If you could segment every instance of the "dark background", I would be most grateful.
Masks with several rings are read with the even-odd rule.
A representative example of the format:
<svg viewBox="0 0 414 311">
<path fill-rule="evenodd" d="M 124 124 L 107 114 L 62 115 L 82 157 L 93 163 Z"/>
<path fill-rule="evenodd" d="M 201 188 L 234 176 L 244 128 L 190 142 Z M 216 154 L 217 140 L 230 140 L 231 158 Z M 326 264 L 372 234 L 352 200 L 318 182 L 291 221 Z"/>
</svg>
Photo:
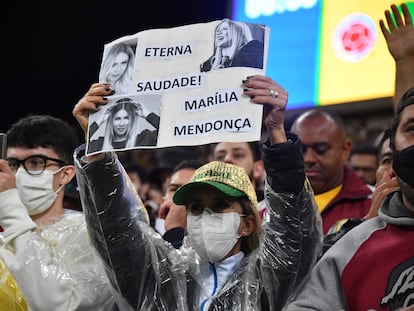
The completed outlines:
<svg viewBox="0 0 414 311">
<path fill-rule="evenodd" d="M 103 45 L 125 35 L 133 34 L 139 31 L 156 28 L 166 28 L 230 17 L 229 0 L 209 0 L 145 1 L 141 0 L 129 1 L 91 1 L 85 0 L 79 3 L 71 1 L 37 1 L 25 2 L 15 1 L 9 5 L 5 12 L 5 18 L 10 27 L 3 27 L 2 44 L 3 55 L 6 55 L 2 72 L 3 90 L 2 111 L 0 121 L 0 131 L 4 132 L 18 119 L 29 114 L 49 114 L 66 120 L 77 128 L 77 124 L 71 113 L 73 107 L 86 92 L 91 84 L 98 80 L 98 73 L 103 50 Z"/>
</svg>

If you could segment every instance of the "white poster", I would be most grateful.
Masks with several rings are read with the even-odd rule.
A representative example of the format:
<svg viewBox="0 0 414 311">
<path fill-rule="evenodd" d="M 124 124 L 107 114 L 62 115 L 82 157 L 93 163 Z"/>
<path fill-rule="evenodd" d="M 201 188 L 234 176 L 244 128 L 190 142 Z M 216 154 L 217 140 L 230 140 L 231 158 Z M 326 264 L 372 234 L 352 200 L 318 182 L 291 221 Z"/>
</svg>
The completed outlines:
<svg viewBox="0 0 414 311">
<path fill-rule="evenodd" d="M 90 115 L 89 122 L 87 154 L 91 154 L 108 150 L 120 150 L 198 145 L 222 141 L 251 141 L 260 140 L 262 121 L 262 105 L 251 104 L 248 97 L 242 95 L 242 82 L 248 75 L 265 74 L 270 29 L 266 26 L 223 19 L 223 20 L 165 29 L 146 30 L 133 35 L 120 38 L 104 46 L 99 82 L 109 82 L 115 93 L 108 97 L 109 103 Z"/>
</svg>

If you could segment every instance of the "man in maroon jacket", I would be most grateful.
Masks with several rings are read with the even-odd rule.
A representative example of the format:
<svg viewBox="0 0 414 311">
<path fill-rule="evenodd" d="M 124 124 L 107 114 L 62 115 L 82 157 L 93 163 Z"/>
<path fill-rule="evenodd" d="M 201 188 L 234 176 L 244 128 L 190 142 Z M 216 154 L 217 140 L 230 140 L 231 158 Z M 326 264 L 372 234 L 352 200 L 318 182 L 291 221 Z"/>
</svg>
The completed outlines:
<svg viewBox="0 0 414 311">
<path fill-rule="evenodd" d="M 336 224 L 341 224 L 349 218 L 363 218 L 368 212 L 371 205 L 371 201 L 370 197 L 371 191 L 366 185 L 353 171 L 347 164 L 351 149 L 351 142 L 347 137 L 345 127 L 343 121 L 339 115 L 333 111 L 314 109 L 305 112 L 295 119 L 292 125 L 291 131 L 299 136 L 301 141 L 305 164 L 305 171 L 314 191 L 317 204 L 323 220 L 323 231 L 326 235 L 330 228 Z"/>
</svg>

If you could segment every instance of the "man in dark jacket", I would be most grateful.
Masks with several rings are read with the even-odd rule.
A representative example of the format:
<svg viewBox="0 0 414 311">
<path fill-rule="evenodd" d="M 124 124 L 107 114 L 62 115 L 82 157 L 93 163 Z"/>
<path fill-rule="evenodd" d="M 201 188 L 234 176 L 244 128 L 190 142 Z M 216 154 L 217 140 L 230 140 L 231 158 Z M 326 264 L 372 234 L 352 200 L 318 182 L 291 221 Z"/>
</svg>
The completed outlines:
<svg viewBox="0 0 414 311">
<path fill-rule="evenodd" d="M 369 211 L 371 204 L 370 196 L 372 192 L 366 185 L 353 171 L 348 165 L 348 160 L 351 149 L 351 141 L 347 138 L 344 124 L 342 119 L 338 114 L 333 111 L 315 109 L 305 112 L 295 119 L 291 130 L 299 136 L 302 144 L 306 174 L 309 179 L 315 194 L 315 198 L 322 217 L 324 234 L 327 234 L 330 228 L 334 225 L 350 218 L 363 218 Z"/>
</svg>

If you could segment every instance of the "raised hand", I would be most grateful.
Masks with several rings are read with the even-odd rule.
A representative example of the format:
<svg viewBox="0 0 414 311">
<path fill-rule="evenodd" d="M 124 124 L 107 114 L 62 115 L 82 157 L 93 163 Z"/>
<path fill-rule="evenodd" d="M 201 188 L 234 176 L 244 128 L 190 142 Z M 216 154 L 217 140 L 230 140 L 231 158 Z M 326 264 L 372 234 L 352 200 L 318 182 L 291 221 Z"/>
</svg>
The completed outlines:
<svg viewBox="0 0 414 311">
<path fill-rule="evenodd" d="M 414 30 L 411 16 L 407 6 L 404 2 L 401 6 L 403 15 L 402 17 L 398 9 L 398 8 L 395 4 L 391 5 L 391 10 L 387 10 L 384 12 L 387 24 L 387 26 L 382 18 L 379 22 L 380 27 L 387 43 L 388 48 L 391 54 L 395 60 L 400 60 L 410 56 L 414 55 Z M 391 15 L 391 11 L 395 19 L 395 24 Z"/>
<path fill-rule="evenodd" d="M 10 168 L 6 160 L 0 159 L 0 192 L 2 192 L 11 189 L 16 188 L 16 184 L 15 175 Z"/>
<path fill-rule="evenodd" d="M 375 189 L 372 194 L 371 207 L 368 213 L 363 219 L 367 219 L 378 216 L 378 211 L 382 204 L 386 196 L 390 193 L 396 191 L 400 188 L 396 176 L 392 177 L 387 174 L 384 174 L 381 179 L 377 183 Z"/>
<path fill-rule="evenodd" d="M 110 89 L 109 84 L 103 83 L 94 83 L 87 92 L 78 102 L 74 107 L 72 111 L 72 114 L 76 119 L 85 133 L 85 135 L 87 134 L 89 113 L 98 111 L 98 105 L 104 105 L 108 103 L 108 99 L 104 96 L 109 96 L 113 94 L 113 91 Z"/>
<path fill-rule="evenodd" d="M 263 119 L 266 126 L 270 141 L 273 144 L 287 141 L 284 129 L 284 117 L 288 99 L 288 94 L 285 89 L 268 77 L 259 75 L 249 77 L 241 82 L 244 89 L 244 95 L 249 96 L 253 103 L 264 105 L 264 114 Z"/>
<path fill-rule="evenodd" d="M 174 204 L 170 198 L 164 198 L 160 206 L 159 215 L 160 218 L 165 220 L 164 226 L 166 231 L 167 231 L 173 228 L 179 227 L 186 228 L 186 217 L 187 213 L 184 205 L 178 205 Z"/>
<path fill-rule="evenodd" d="M 396 68 L 395 79 L 395 90 L 393 100 L 394 109 L 397 107 L 398 103 L 403 95 L 414 83 L 414 30 L 411 16 L 407 6 L 404 2 L 401 6 L 403 17 L 399 12 L 397 7 L 395 4 L 391 5 L 391 10 L 387 10 L 384 12 L 387 24 L 382 20 L 379 21 L 380 27 L 386 41 L 388 49 L 395 61 Z M 391 11 L 395 19 L 395 24 L 391 16 Z"/>
</svg>

